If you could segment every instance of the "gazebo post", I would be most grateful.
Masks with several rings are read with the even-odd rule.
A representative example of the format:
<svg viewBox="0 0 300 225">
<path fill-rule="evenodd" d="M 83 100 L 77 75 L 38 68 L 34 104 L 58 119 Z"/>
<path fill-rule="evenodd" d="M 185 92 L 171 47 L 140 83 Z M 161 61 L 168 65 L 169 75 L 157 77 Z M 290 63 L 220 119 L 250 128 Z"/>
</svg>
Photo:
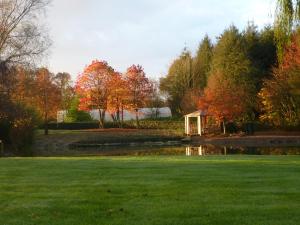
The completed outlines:
<svg viewBox="0 0 300 225">
<path fill-rule="evenodd" d="M 185 117 L 185 133 L 187 136 L 187 117 L 185 115 L 184 119 Z"/>
<path fill-rule="evenodd" d="M 203 155 L 202 147 L 201 145 L 198 149 L 198 153 L 200 157 L 201 156 Z"/>
<path fill-rule="evenodd" d="M 202 126 L 201 122 L 202 124 L 201 116 L 198 116 L 197 118 L 198 132 L 199 135 L 202 136 Z"/>
<path fill-rule="evenodd" d="M 187 117 L 187 135 L 190 135 L 190 120 L 189 122 L 190 119 L 191 118 L 187 116 L 186 119 Z"/>
</svg>

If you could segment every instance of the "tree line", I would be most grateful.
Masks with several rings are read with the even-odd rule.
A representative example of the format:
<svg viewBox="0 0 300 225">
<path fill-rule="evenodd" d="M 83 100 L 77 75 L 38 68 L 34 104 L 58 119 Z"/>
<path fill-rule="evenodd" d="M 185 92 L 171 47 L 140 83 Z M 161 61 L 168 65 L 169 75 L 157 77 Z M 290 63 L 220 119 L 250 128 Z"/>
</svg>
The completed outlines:
<svg viewBox="0 0 300 225">
<path fill-rule="evenodd" d="M 0 139 L 16 148 L 23 147 L 32 140 L 34 128 L 39 124 L 44 124 L 46 135 L 48 122 L 56 119 L 57 110 L 68 110 L 67 119 L 76 121 L 90 119 L 89 115 L 83 111 L 94 109 L 99 110 L 100 119 L 99 126 L 104 128 L 106 111 L 121 128 L 124 109 L 135 112 L 137 127 L 139 123 L 139 109 L 146 106 L 157 108 L 164 105 L 160 92 L 164 92 L 168 104 L 172 110 L 173 115 L 182 115 L 201 108 L 207 110 L 217 123 L 225 125 L 229 121 L 239 122 L 260 121 L 276 126 L 298 126 L 300 122 L 300 80 L 299 76 L 300 54 L 299 48 L 300 44 L 299 17 L 299 1 L 283 0 L 277 1 L 274 26 L 268 26 L 260 30 L 251 22 L 242 32 L 233 25 L 226 29 L 214 42 L 206 35 L 200 44 L 195 55 L 186 49 L 173 61 L 166 76 L 161 79 L 159 84 L 149 79 L 140 65 L 132 65 L 123 73 L 116 71 L 105 61 L 96 60 L 86 67 L 73 85 L 70 74 L 66 72 L 55 74 L 39 65 L 51 45 L 47 30 L 40 24 L 41 16 L 46 11 L 49 4 L 49 0 L 2 0 L 0 6 Z"/>
<path fill-rule="evenodd" d="M 249 23 L 245 29 L 241 31 L 233 25 L 228 28 L 217 38 L 215 43 L 207 36 L 202 40 L 194 57 L 186 48 L 172 63 L 166 76 L 161 79 L 160 84 L 161 90 L 166 93 L 169 105 L 175 114 L 182 115 L 199 109 L 206 110 L 218 125 L 223 124 L 224 130 L 226 122 L 233 122 L 244 123 L 258 121 L 274 126 L 298 126 L 300 116 L 299 111 L 300 107 L 299 96 L 299 82 L 300 78 L 298 69 L 300 61 L 297 61 L 300 36 L 297 27 L 292 31 L 289 42 L 285 44 L 282 55 L 278 53 L 282 50 L 276 36 L 276 28 L 267 26 L 260 30 L 252 23 Z"/>
<path fill-rule="evenodd" d="M 87 111 L 88 110 L 94 109 L 98 110 L 99 116 L 99 128 L 105 128 L 105 116 L 107 111 L 113 120 L 122 128 L 123 121 L 124 109 L 135 112 L 137 128 L 139 125 L 139 109 L 146 106 L 157 108 L 162 105 L 162 101 L 159 95 L 158 88 L 154 81 L 150 80 L 146 75 L 141 65 L 133 65 L 126 70 L 123 74 L 114 70 L 106 61 L 101 61 L 95 60 L 88 66 L 84 70 L 77 78 L 75 87 L 75 91 L 79 99 L 79 109 Z"/>
<path fill-rule="evenodd" d="M 168 101 L 174 113 L 182 115 L 198 108 L 198 104 L 199 98 L 203 96 L 205 89 L 215 84 L 217 79 L 225 79 L 236 86 L 243 85 L 253 88 L 255 86 L 259 89 L 264 78 L 268 77 L 272 66 L 276 64 L 276 48 L 274 40 L 274 30 L 270 27 L 266 27 L 262 30 L 258 31 L 257 27 L 250 22 L 246 29 L 241 32 L 233 25 L 226 29 L 217 39 L 214 45 L 210 38 L 206 35 L 200 43 L 194 58 L 189 50 L 184 49 L 180 56 L 174 60 L 169 69 L 167 76 L 161 79 L 160 83 L 160 87 L 168 96 Z"/>
<path fill-rule="evenodd" d="M 18 84 L 22 76 L 29 71 L 32 71 L 35 77 L 34 81 L 36 85 L 36 89 L 27 90 L 24 86 L 22 91 L 31 92 L 33 97 L 37 98 L 42 98 L 40 91 L 42 77 L 44 77 L 45 73 L 36 69 L 36 65 L 47 52 L 47 50 L 51 44 L 47 33 L 40 23 L 41 16 L 47 8 L 49 1 L 43 0 L 4 0 L 0 2 L 0 94 L 0 139 L 6 143 L 10 143 L 17 148 L 19 146 L 23 146 L 32 140 L 32 131 L 36 122 L 35 111 L 31 105 L 35 104 L 41 108 L 42 103 L 41 99 L 37 101 L 33 99 L 27 104 L 23 101 L 24 95 L 19 92 L 18 88 L 22 89 Z"/>
<path fill-rule="evenodd" d="M 51 46 L 51 42 L 47 30 L 42 24 L 41 16 L 46 12 L 50 2 L 49 0 L 2 0 L 0 4 L 0 127 L 0 139 L 16 149 L 20 147 L 24 148 L 31 143 L 34 129 L 42 123 L 48 135 L 48 121 L 55 121 L 59 110 L 68 111 L 66 120 L 72 121 L 91 120 L 90 116 L 85 110 L 98 109 L 100 116 L 99 126 L 104 128 L 105 112 L 109 113 L 114 120 L 122 127 L 123 109 L 134 111 L 136 115 L 137 127 L 139 123 L 139 108 L 146 106 L 158 107 L 162 105 L 157 83 L 149 79 L 140 65 L 133 65 L 123 74 L 116 71 L 104 61 L 93 61 L 78 77 L 74 85 L 69 73 L 64 72 L 56 74 L 39 65 Z"/>
</svg>

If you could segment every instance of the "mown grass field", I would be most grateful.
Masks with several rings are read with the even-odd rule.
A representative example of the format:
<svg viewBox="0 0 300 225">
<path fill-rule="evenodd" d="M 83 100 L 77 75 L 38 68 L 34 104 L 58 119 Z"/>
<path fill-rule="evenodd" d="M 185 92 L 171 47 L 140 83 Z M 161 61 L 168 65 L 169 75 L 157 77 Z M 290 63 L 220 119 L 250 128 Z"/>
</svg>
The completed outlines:
<svg viewBox="0 0 300 225">
<path fill-rule="evenodd" d="M 235 225 L 296 225 L 300 223 L 300 156 L 214 156 L 199 158 L 160 156 L 148 157 L 106 157 L 42 158 L 16 158 L 0 159 L 0 225 L 7 225 L 67 225 L 109 224 L 148 225 L 152 224 L 173 225 L 179 224 L 186 225 L 226 224 Z"/>
</svg>

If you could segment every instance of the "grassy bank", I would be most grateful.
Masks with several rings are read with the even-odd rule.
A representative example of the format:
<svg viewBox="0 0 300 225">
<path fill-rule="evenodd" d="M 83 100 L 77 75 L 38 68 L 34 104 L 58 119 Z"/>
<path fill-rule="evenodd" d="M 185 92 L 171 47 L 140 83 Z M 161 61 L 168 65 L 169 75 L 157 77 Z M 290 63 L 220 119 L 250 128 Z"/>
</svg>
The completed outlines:
<svg viewBox="0 0 300 225">
<path fill-rule="evenodd" d="M 61 151 L 67 149 L 71 146 L 98 144 L 123 143 L 128 143 L 137 142 L 141 143 L 145 142 L 180 141 L 183 137 L 183 135 L 175 130 L 148 130 L 140 129 L 142 130 L 132 129 L 94 129 L 90 130 L 51 130 L 48 136 L 43 135 L 43 130 L 38 130 L 35 137 L 35 145 L 31 148 L 37 151 L 48 151 L 52 150 L 57 151 Z"/>
<path fill-rule="evenodd" d="M 0 224 L 13 225 L 49 224 L 53 225 L 76 224 L 82 225 L 93 224 L 160 224 L 169 225 L 180 224 L 184 225 L 199 224 L 274 225 L 292 225 L 299 224 L 300 218 L 299 212 L 300 208 L 300 157 L 294 156 L 221 156 L 219 157 L 191 158 L 183 157 L 111 157 L 89 158 L 22 158 L 0 159 Z"/>
</svg>

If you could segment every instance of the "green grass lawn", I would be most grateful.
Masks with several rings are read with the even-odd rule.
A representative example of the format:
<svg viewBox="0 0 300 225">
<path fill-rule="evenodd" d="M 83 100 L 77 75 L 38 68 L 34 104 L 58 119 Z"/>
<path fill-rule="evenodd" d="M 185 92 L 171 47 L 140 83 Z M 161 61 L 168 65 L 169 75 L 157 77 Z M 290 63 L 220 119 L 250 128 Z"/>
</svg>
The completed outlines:
<svg viewBox="0 0 300 225">
<path fill-rule="evenodd" d="M 210 224 L 239 225 L 293 225 L 300 224 L 300 156 L 219 156 L 199 158 L 158 156 L 156 157 L 127 157 L 47 158 L 18 158 L 0 159 L 0 225 L 7 225 L 76 225 L 100 224 L 111 225 L 117 224 L 124 225 L 144 225 L 151 224 L 174 225 L 178 224 L 187 225 L 191 224 L 200 225 Z"/>
</svg>

